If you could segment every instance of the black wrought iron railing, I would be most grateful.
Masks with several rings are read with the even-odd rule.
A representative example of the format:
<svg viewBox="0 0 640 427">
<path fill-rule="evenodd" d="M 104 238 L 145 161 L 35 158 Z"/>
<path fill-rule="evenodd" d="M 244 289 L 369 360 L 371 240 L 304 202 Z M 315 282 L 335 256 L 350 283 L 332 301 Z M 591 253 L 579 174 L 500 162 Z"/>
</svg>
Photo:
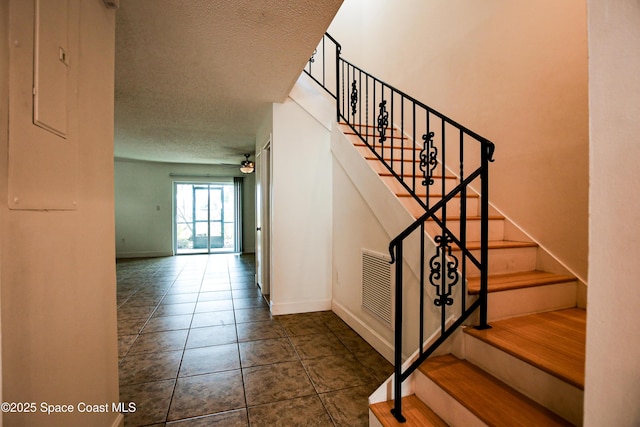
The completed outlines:
<svg viewBox="0 0 640 427">
<path fill-rule="evenodd" d="M 487 328 L 488 232 L 489 216 L 488 193 L 488 164 L 493 160 L 494 144 L 432 108 L 375 77 L 341 57 L 341 45 L 326 33 L 304 71 L 335 98 L 338 123 L 343 123 L 345 130 L 358 136 L 362 146 L 368 148 L 366 156 L 380 161 L 385 175 L 394 177 L 404 191 L 398 197 L 412 197 L 417 219 L 389 243 L 389 248 L 395 268 L 395 295 L 394 416 L 402 421 L 401 385 L 403 381 L 475 312 L 479 310 L 478 328 Z M 404 299 L 405 282 L 404 267 L 409 251 L 418 254 L 417 266 L 411 266 L 418 277 L 419 298 Z M 466 278 L 480 277 L 480 291 L 477 297 L 467 297 Z M 403 370 L 403 348 L 412 351 L 417 348 L 419 357 Z M 406 313 L 417 313 L 418 319 L 406 319 Z M 419 327 L 406 326 L 409 320 L 417 322 Z M 425 345 L 426 338 L 431 338 L 430 345 Z"/>
</svg>

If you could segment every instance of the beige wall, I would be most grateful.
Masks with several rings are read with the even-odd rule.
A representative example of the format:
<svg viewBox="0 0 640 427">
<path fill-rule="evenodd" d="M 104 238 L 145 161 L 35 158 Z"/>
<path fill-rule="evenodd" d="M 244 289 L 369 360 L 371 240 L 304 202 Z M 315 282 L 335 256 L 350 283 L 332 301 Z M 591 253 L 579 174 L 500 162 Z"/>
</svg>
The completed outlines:
<svg viewBox="0 0 640 427">
<path fill-rule="evenodd" d="M 237 167 L 191 164 L 151 162 L 117 159 L 115 163 L 115 208 L 116 234 L 115 238 L 116 256 L 120 258 L 162 256 L 173 256 L 173 182 L 223 182 L 232 183 L 234 175 L 243 177 L 243 252 L 251 253 L 255 251 L 255 174 L 242 174 Z M 170 174 L 183 176 L 171 176 Z"/>
<path fill-rule="evenodd" d="M 0 230 L 4 230 L 4 226 L 6 213 L 6 208 L 4 202 L 7 196 L 6 186 L 7 182 L 6 172 L 8 135 L 8 84 L 9 80 L 8 73 L 8 60 L 9 56 L 8 47 L 8 43 L 0 43 L 0 153 L 0 194 L 0 198 L 3 204 L 0 210 Z M 4 368 L 2 358 L 2 334 L 3 336 L 2 307 L 3 271 L 3 246 L 0 234 L 0 378 L 2 378 L 2 372 Z M 8 0 L 0 0 L 0 40 L 8 40 Z M 0 399 L 4 401 L 2 381 L 0 381 Z M 0 416 L 0 427 L 3 427 L 3 420 Z"/>
<path fill-rule="evenodd" d="M 640 228 L 640 199 L 637 194 L 640 183 L 640 102 L 638 98 L 640 87 L 640 5 L 637 0 L 589 0 L 589 11 L 590 173 L 590 237 L 587 340 L 584 425 L 589 427 L 604 426 L 640 426 L 640 365 L 638 357 L 640 353 L 640 335 L 637 330 L 640 295 L 636 285 L 640 272 L 639 256 Z"/>
<path fill-rule="evenodd" d="M 582 279 L 587 280 L 588 216 L 588 136 L 586 6 L 585 2 L 544 0 L 534 2 L 499 0 L 484 1 L 456 0 L 446 2 L 362 0 L 346 0 L 328 31 L 343 44 L 342 55 L 371 73 L 426 103 L 496 143 L 496 162 L 491 165 L 491 202 Z"/>
<path fill-rule="evenodd" d="M 47 415 L 40 411 L 40 403 L 76 405 L 81 402 L 98 404 L 118 401 L 117 340 L 115 286 L 113 191 L 113 100 L 115 12 L 106 10 L 100 1 L 83 1 L 78 3 L 80 18 L 79 34 L 80 48 L 73 64 L 78 67 L 78 146 L 76 208 L 68 211 L 8 210 L 7 164 L 8 160 L 7 112 L 8 64 L 5 42 L 0 49 L 0 130 L 0 221 L 2 348 L 2 378 L 3 400 L 10 402 L 35 402 L 38 406 L 35 414 L 3 414 L 4 424 L 12 426 L 111 426 L 116 420 L 116 413 L 89 414 Z M 15 7 L 34 4 L 29 2 L 2 0 L 0 4 L 0 32 L 4 41 L 8 39 L 8 5 Z M 12 28 L 32 25 L 32 19 L 19 19 L 11 23 Z M 50 164 L 34 162 L 29 167 L 47 170 Z M 38 142 L 17 139 L 18 144 Z M 28 67 L 21 72 L 32 73 Z"/>
</svg>

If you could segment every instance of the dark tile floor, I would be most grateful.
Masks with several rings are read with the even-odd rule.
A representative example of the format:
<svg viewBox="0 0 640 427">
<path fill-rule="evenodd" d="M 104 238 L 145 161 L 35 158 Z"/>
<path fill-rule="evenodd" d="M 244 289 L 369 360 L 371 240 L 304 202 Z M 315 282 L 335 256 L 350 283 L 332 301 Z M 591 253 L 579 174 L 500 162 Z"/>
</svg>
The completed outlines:
<svg viewBox="0 0 640 427">
<path fill-rule="evenodd" d="M 250 255 L 230 255 L 216 254 L 119 261 L 117 265 L 118 289 L 118 325 L 120 368 L 120 401 L 136 403 L 137 411 L 125 415 L 125 426 L 170 426 L 183 427 L 206 426 L 368 426 L 367 396 L 392 373 L 392 366 L 337 316 L 330 311 L 272 317 L 254 281 L 254 258 Z"/>
</svg>

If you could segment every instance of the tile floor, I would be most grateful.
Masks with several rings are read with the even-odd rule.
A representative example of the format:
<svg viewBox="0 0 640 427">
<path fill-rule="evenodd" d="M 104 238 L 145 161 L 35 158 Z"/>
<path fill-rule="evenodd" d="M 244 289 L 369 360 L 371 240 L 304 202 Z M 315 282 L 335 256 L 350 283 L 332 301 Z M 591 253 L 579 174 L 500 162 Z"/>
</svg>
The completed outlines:
<svg viewBox="0 0 640 427">
<path fill-rule="evenodd" d="M 125 426 L 169 426 L 184 427 L 207 426 L 348 426 L 368 426 L 367 396 L 392 373 L 392 366 L 331 311 L 273 317 L 254 282 L 254 258 L 250 255 L 230 255 L 216 254 L 119 261 L 117 265 L 118 289 L 118 325 L 120 368 L 120 401 L 136 403 L 137 411 L 125 415 Z"/>
</svg>

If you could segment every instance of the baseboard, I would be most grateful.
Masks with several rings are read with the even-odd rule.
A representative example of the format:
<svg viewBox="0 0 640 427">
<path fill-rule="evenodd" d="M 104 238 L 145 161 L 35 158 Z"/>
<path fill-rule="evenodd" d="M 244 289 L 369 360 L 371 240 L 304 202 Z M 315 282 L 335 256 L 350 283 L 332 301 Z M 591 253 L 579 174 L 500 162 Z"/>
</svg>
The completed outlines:
<svg viewBox="0 0 640 427">
<path fill-rule="evenodd" d="M 386 359 L 391 363 L 393 363 L 394 357 L 394 345 L 381 336 L 368 325 L 349 310 L 335 301 L 333 301 L 331 307 L 332 310 L 356 332 L 361 336 L 381 354 Z"/>
<path fill-rule="evenodd" d="M 142 251 L 138 252 L 116 252 L 116 258 L 143 258 L 164 257 L 168 257 L 173 256 L 173 252 L 157 251 Z"/>
<path fill-rule="evenodd" d="M 124 416 L 122 413 L 118 413 L 118 414 L 116 418 L 112 424 L 112 427 L 124 427 Z"/>
<path fill-rule="evenodd" d="M 325 300 L 309 301 L 282 303 L 277 303 L 271 302 L 271 311 L 272 315 L 281 315 L 322 311 L 331 310 L 331 299 Z"/>
</svg>

